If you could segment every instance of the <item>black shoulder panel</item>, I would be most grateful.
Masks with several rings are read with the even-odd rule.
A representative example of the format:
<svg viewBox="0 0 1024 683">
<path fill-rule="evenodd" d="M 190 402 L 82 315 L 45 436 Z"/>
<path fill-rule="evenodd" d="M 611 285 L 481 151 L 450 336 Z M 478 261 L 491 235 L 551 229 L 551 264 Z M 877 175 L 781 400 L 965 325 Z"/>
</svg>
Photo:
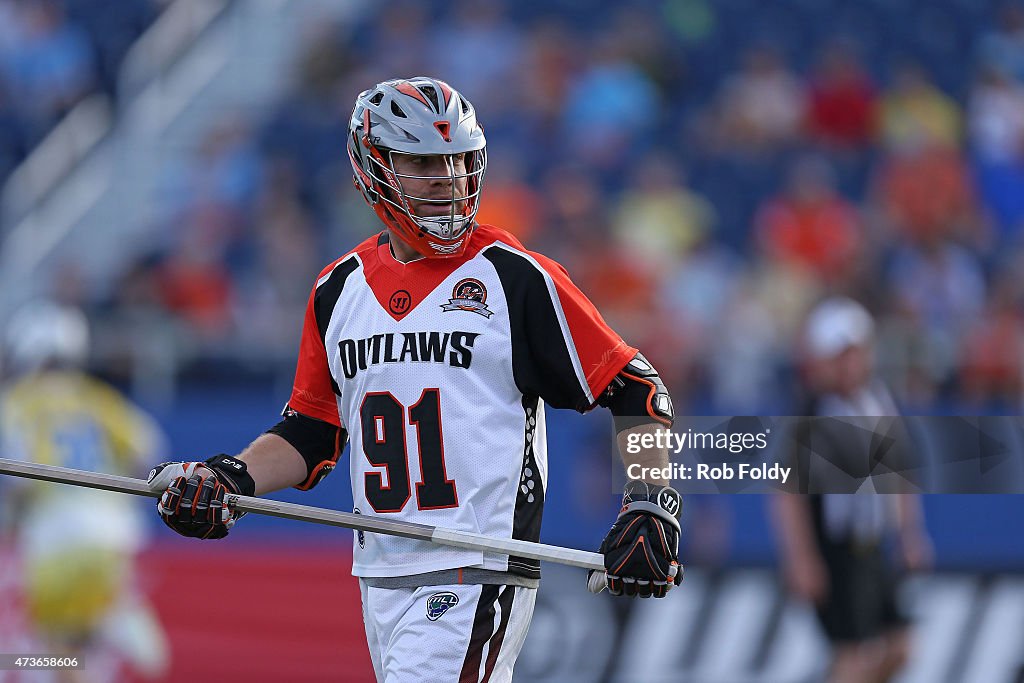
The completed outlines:
<svg viewBox="0 0 1024 683">
<path fill-rule="evenodd" d="M 513 372 L 516 385 L 523 394 L 539 396 L 552 407 L 582 410 L 590 407 L 573 368 L 572 360 L 543 273 L 525 256 L 500 247 L 489 247 L 483 251 L 483 256 L 493 264 L 502 286 L 507 303 L 511 328 Z"/>
<path fill-rule="evenodd" d="M 340 296 L 347 278 L 359 265 L 358 259 L 353 255 L 335 267 L 326 281 L 318 287 L 314 296 L 314 308 L 319 332 L 322 341 L 325 340 L 328 325 L 335 306 Z"/>
</svg>

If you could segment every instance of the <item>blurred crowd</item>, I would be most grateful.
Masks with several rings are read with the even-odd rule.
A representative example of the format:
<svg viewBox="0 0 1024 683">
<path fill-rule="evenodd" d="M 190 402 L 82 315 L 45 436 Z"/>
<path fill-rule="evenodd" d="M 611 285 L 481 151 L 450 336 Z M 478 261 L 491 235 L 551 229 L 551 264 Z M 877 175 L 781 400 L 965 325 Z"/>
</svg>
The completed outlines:
<svg viewBox="0 0 1024 683">
<path fill-rule="evenodd" d="M 0 187 L 17 166 L 73 106 L 94 92 L 116 96 L 118 69 L 131 45 L 154 20 L 165 0 L 0 0 Z"/>
<path fill-rule="evenodd" d="M 594 10 L 589 2 L 399 1 L 369 4 L 355 23 L 311 26 L 291 91 L 268 116 L 234 112 L 220 120 L 185 167 L 167 169 L 161 189 L 162 220 L 152 227 L 153 250 L 128 267 L 109 292 L 89 292 L 66 284 L 60 294 L 109 319 L 157 320 L 188 350 L 181 371 L 291 365 L 306 299 L 318 270 L 380 227 L 353 187 L 343 145 L 355 95 L 379 81 L 396 76 L 433 75 L 452 83 L 473 101 L 488 138 L 489 165 L 479 219 L 514 232 L 526 245 L 560 260 L 624 339 L 643 350 L 667 377 L 680 412 L 721 414 L 786 414 L 800 404 L 792 389 L 801 367 L 799 331 L 810 306 L 830 294 L 858 299 L 879 319 L 879 365 L 906 413 L 1019 411 L 1024 363 L 1024 6 L 976 0 L 794 0 L 782 4 L 747 0 L 630 0 Z M 1 117 L 47 123 L 89 88 L 102 87 L 102 63 L 69 9 L 92 4 L 97 20 L 101 3 L 0 1 Z M 32 64 L 40 29 L 63 49 L 45 49 L 50 64 Z M 116 375 L 117 352 L 104 356 Z"/>
</svg>

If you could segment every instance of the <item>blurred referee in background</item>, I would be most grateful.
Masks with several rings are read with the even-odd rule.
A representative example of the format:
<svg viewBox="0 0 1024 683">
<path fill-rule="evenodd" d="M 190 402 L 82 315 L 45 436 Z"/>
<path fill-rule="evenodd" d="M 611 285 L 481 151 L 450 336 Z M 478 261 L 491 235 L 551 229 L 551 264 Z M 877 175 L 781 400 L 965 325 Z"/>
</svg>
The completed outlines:
<svg viewBox="0 0 1024 683">
<path fill-rule="evenodd" d="M 786 585 L 797 597 L 815 604 L 819 621 L 833 648 L 829 679 L 832 683 L 890 681 L 908 660 L 910 645 L 908 622 L 897 602 L 897 577 L 884 546 L 889 531 L 896 531 L 903 569 L 920 570 L 930 563 L 930 543 L 924 529 L 919 499 L 915 494 L 877 495 L 892 488 L 869 470 L 860 472 L 847 466 L 859 456 L 866 462 L 874 433 L 837 421 L 814 421 L 815 448 L 834 465 L 838 464 L 859 483 L 855 491 L 811 496 L 785 494 L 773 497 L 782 565 Z M 874 374 L 873 350 L 874 322 L 867 310 L 854 300 L 836 296 L 820 303 L 809 313 L 804 336 L 808 401 L 803 416 L 876 417 L 898 415 L 897 407 L 887 388 Z M 846 489 L 839 485 L 805 481 L 802 490 Z M 897 486 L 905 491 L 910 487 L 900 479 Z M 874 420 L 876 431 L 881 428 L 882 420 Z M 821 452 L 821 443 L 828 444 L 827 453 Z M 858 444 L 856 431 L 866 438 Z"/>
</svg>

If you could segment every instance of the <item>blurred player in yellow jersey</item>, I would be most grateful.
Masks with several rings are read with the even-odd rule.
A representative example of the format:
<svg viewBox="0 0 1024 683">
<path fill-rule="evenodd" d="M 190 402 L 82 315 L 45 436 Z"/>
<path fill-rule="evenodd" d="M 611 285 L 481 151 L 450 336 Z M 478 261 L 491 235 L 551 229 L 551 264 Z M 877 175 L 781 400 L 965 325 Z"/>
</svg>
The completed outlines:
<svg viewBox="0 0 1024 683">
<path fill-rule="evenodd" d="M 84 681 L 115 680 L 128 670 L 143 677 L 157 675 L 166 667 L 167 647 L 160 627 L 133 585 L 133 563 L 144 537 L 144 520 L 134 500 L 119 494 L 4 477 L 0 484 L 0 530 L 11 533 L 21 566 L 25 608 L 39 648 L 49 653 L 83 653 L 88 669 L 75 672 L 67 680 Z M 88 354 L 89 337 L 87 321 L 79 310 L 41 301 L 19 310 L 8 322 L 3 339 L 3 383 L 0 387 L 0 452 L 5 458 L 132 476 L 143 474 L 163 448 L 164 436 L 155 422 L 109 385 L 89 376 L 81 369 Z"/>
</svg>

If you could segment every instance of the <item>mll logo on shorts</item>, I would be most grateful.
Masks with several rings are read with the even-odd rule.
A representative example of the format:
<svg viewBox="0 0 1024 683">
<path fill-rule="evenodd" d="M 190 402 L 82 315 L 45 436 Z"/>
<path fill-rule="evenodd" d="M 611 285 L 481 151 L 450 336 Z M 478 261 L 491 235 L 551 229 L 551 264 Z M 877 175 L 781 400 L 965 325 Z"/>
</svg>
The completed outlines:
<svg viewBox="0 0 1024 683">
<path fill-rule="evenodd" d="M 426 615 L 430 621 L 435 621 L 451 608 L 457 605 L 459 601 L 458 596 L 451 592 L 441 592 L 430 595 L 427 599 L 426 604 Z"/>
</svg>

